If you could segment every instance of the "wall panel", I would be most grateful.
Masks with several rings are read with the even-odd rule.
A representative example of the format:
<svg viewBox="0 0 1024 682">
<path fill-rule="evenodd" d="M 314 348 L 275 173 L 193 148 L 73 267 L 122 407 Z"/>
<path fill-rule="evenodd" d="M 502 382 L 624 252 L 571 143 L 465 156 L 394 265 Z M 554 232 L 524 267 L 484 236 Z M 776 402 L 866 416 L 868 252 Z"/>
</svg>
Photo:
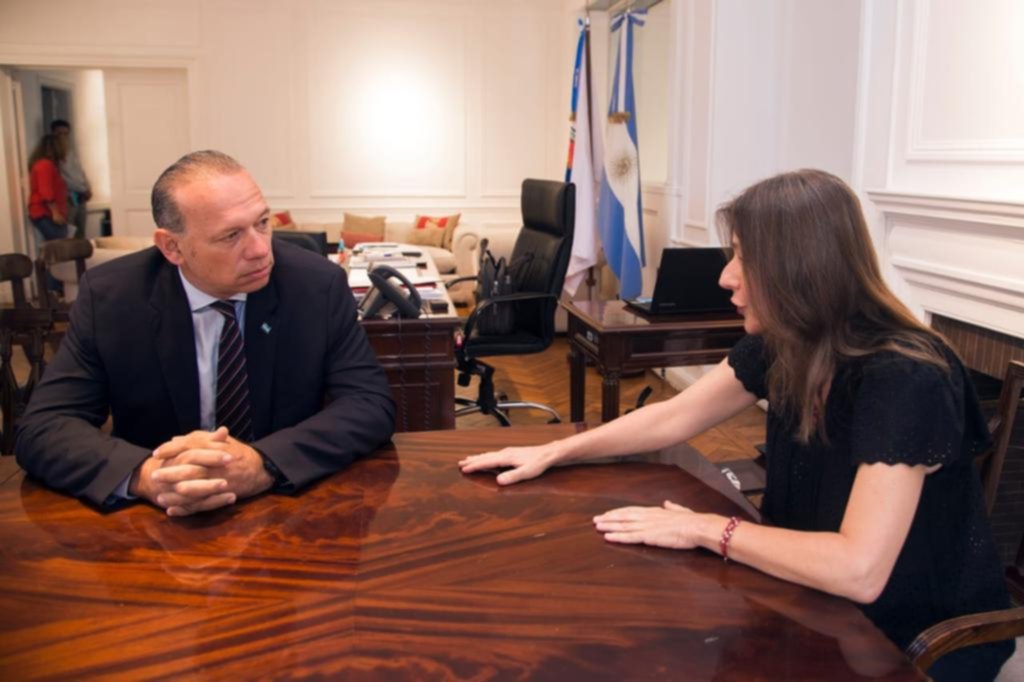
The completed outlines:
<svg viewBox="0 0 1024 682">
<path fill-rule="evenodd" d="M 153 49 L 197 47 L 201 41 L 199 14 L 202 0 L 148 0 L 141 2 L 125 0 L 4 0 L 0 4 L 0 44 L 31 46 L 46 45 L 54 52 L 64 52 L 77 47 L 113 46 L 137 48 L 141 52 L 150 53 Z"/>
<path fill-rule="evenodd" d="M 482 32 L 481 115 L 482 195 L 490 197 L 518 197 L 523 178 L 544 176 L 545 136 L 533 134 L 545 129 L 545 118 L 548 113 L 546 91 L 549 70 L 545 66 L 556 57 L 549 48 L 549 27 L 545 15 L 528 7 L 494 8 L 484 16 Z M 568 144 L 568 103 L 564 119 Z M 567 89 L 571 74 L 565 75 Z"/>
<path fill-rule="evenodd" d="M 897 18 L 895 80 L 893 94 L 889 187 L 902 191 L 1014 201 L 1024 200 L 1024 76 L 1024 52 L 1020 47 L 1024 22 L 1024 6 L 1012 0 L 988 0 L 966 4 L 949 0 L 918 0 L 900 4 Z"/>
<path fill-rule="evenodd" d="M 188 101 L 184 71 L 165 69 L 111 69 L 104 70 L 111 180 L 111 207 L 113 224 L 116 234 L 149 235 L 154 224 L 148 214 L 151 188 L 162 171 L 191 148 L 188 127 Z"/>
<path fill-rule="evenodd" d="M 311 195 L 320 197 L 355 196 L 464 196 L 466 192 L 465 169 L 465 86 L 466 17 L 443 6 L 426 7 L 418 3 L 341 5 L 326 2 L 317 5 L 308 28 L 308 58 Z"/>
<path fill-rule="evenodd" d="M 215 147 L 238 158 L 252 173 L 269 199 L 293 199 L 296 194 L 293 153 L 298 147 L 294 132 L 295 114 L 294 73 L 302 55 L 296 43 L 284 37 L 289 36 L 290 12 L 279 3 L 236 0 L 215 0 L 204 7 L 204 31 L 209 38 L 207 68 L 204 72 L 205 132 L 200 143 Z"/>
</svg>

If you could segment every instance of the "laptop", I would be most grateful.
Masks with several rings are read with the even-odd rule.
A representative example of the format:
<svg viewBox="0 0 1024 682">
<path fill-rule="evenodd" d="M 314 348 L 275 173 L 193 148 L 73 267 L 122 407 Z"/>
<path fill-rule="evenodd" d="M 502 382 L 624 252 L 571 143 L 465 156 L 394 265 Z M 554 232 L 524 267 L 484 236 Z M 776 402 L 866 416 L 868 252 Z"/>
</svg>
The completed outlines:
<svg viewBox="0 0 1024 682">
<path fill-rule="evenodd" d="M 727 262 L 725 252 L 720 248 L 664 248 L 662 255 L 652 298 L 626 299 L 627 305 L 652 315 L 675 315 L 697 313 L 735 311 L 735 306 L 730 303 L 732 292 L 718 286 L 719 276 Z"/>
</svg>

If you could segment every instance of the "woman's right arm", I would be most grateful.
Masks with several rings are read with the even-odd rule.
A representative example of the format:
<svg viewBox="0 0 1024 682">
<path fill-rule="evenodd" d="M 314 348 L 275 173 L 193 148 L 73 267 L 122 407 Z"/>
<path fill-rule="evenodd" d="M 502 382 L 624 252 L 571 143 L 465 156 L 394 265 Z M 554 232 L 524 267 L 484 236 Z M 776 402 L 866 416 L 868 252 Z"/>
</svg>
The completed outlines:
<svg viewBox="0 0 1024 682">
<path fill-rule="evenodd" d="M 552 466 L 610 456 L 653 451 L 688 440 L 755 403 L 757 398 L 743 387 L 727 360 L 723 360 L 710 372 L 684 391 L 667 401 L 651 404 L 591 430 L 539 446 L 515 447 L 468 457 L 459 462 L 462 473 L 470 473 L 483 470 L 512 467 L 497 476 L 497 483 L 505 485 L 536 477 Z"/>
</svg>

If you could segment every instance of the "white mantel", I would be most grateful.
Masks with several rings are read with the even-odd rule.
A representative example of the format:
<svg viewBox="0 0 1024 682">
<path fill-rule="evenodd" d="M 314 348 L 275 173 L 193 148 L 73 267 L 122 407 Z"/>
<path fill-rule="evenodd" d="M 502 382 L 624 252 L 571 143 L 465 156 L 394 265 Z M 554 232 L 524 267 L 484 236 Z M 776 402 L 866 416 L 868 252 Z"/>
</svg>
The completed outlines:
<svg viewBox="0 0 1024 682">
<path fill-rule="evenodd" d="M 879 247 L 887 261 L 903 279 L 913 299 L 910 303 L 920 307 L 927 315 L 938 314 L 1024 339 L 1024 204 L 904 193 L 886 190 L 867 190 L 867 194 L 884 217 L 884 229 Z"/>
</svg>

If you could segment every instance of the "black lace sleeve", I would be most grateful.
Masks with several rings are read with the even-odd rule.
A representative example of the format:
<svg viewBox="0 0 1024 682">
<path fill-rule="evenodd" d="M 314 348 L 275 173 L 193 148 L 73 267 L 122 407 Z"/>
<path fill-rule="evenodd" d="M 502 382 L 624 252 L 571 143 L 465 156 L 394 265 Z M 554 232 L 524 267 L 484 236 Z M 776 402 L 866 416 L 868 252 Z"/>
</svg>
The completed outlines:
<svg viewBox="0 0 1024 682">
<path fill-rule="evenodd" d="M 952 464 L 960 456 L 964 430 L 964 388 L 954 367 L 950 373 L 940 367 L 893 353 L 884 353 L 865 361 L 854 405 L 851 455 L 854 462 L 919 465 Z"/>
<path fill-rule="evenodd" d="M 728 363 L 733 369 L 736 376 L 741 382 L 746 390 L 761 399 L 767 398 L 767 391 L 765 381 L 767 369 L 767 360 L 766 349 L 762 336 L 748 335 L 743 338 L 733 347 L 728 356 Z"/>
</svg>

